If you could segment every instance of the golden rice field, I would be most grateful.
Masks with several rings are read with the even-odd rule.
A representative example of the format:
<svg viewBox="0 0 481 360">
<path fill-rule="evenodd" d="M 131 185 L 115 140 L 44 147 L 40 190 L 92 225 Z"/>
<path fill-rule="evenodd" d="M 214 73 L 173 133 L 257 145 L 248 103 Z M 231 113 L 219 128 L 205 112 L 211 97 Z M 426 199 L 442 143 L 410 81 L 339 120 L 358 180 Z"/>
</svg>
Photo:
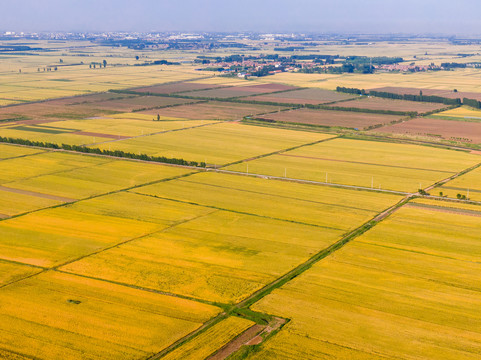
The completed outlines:
<svg viewBox="0 0 481 360">
<path fill-rule="evenodd" d="M 45 267 L 55 266 L 63 263 L 128 240 L 149 234 L 160 230 L 167 226 L 148 222 L 103 215 L 99 215 L 62 207 L 35 212 L 19 217 L 4 220 L 0 222 L 0 258 L 6 260 Z"/>
<path fill-rule="evenodd" d="M 263 217 L 313 225 L 323 228 L 348 231 L 371 219 L 378 213 L 399 201 L 401 197 L 396 195 L 349 190 L 328 187 L 233 175 L 213 173 L 208 172 L 177 179 L 167 182 L 137 188 L 135 192 L 214 208 L 256 215 Z"/>
<path fill-rule="evenodd" d="M 60 199 L 40 197 L 33 194 L 29 194 L 12 192 L 10 188 L 5 188 L 0 186 L 0 219 L 16 215 L 39 209 L 61 204 L 63 203 Z"/>
<path fill-rule="evenodd" d="M 215 325 L 195 338 L 194 340 L 190 341 L 161 358 L 164 360 L 176 360 L 180 359 L 187 360 L 192 360 L 205 359 L 207 358 L 243 332 L 255 324 L 251 321 L 237 317 L 230 317 Z"/>
<path fill-rule="evenodd" d="M 355 140 L 339 138 L 262 158 L 229 166 L 225 169 L 241 172 L 249 171 L 251 173 L 332 183 L 337 184 L 360 186 L 409 192 L 413 192 L 420 188 L 424 188 L 448 177 L 464 169 L 481 162 L 481 156 L 457 151 L 416 145 L 387 143 L 372 141 Z"/>
<path fill-rule="evenodd" d="M 466 195 L 470 199 L 476 201 L 481 201 L 481 168 L 478 168 L 448 182 L 442 186 L 435 188 L 431 191 L 433 195 L 438 195 L 439 191 L 443 192 L 443 195 L 453 198 L 457 198 L 457 194 Z"/>
<path fill-rule="evenodd" d="M 56 198 L 79 199 L 132 187 L 189 173 L 191 171 L 182 168 L 152 163 L 144 163 L 136 161 L 114 160 L 103 157 L 67 153 L 62 152 L 45 152 L 37 154 L 11 158 L 0 161 L 0 197 L 6 201 L 0 204 L 0 213 L 9 208 L 8 203 L 12 204 L 14 212 L 16 206 L 29 205 L 46 200 L 60 200 Z M 36 196 L 39 198 L 29 203 L 30 196 Z M 11 147 L 22 150 L 22 147 Z M 22 169 L 21 173 L 16 169 Z"/>
<path fill-rule="evenodd" d="M 481 217 L 461 210 L 455 213 L 451 209 L 441 210 L 406 206 L 371 230 L 317 264 L 311 269 L 261 300 L 253 309 L 290 317 L 292 321 L 248 359 L 387 359 L 478 359 L 481 352 L 481 317 L 479 311 L 481 300 L 479 281 L 481 245 L 479 241 L 481 234 Z"/>
<path fill-rule="evenodd" d="M 3 286 L 9 283 L 17 281 L 20 279 L 39 273 L 41 269 L 34 267 L 21 264 L 18 264 L 0 261 L 0 286 Z M 1 355 L 1 349 L 0 352 Z"/>
<path fill-rule="evenodd" d="M 481 110 L 472 108 L 465 106 L 461 106 L 463 107 L 460 107 L 449 110 L 442 112 L 436 114 L 436 116 L 440 116 L 456 118 L 462 118 L 462 119 L 475 121 L 476 120 L 481 120 Z"/>
<path fill-rule="evenodd" d="M 86 65 L 67 68 L 61 68 L 57 71 L 47 72 L 34 70 L 20 73 L 4 73 L 0 82 L 0 97 L 6 104 L 11 103 L 29 101 L 39 101 L 49 99 L 75 96 L 95 92 L 103 92 L 112 89 L 123 89 L 142 85 L 142 86 L 201 78 L 206 75 L 181 66 L 173 66 L 167 67 L 163 66 L 135 67 L 126 66 L 118 67 L 110 67 L 99 69 L 91 69 Z M 22 67 L 17 65 L 17 70 Z"/>
<path fill-rule="evenodd" d="M 157 199 L 158 205 L 162 205 L 165 213 L 170 212 L 169 206 L 175 209 L 180 204 L 200 213 L 197 217 L 171 228 L 153 234 L 64 266 L 62 270 L 70 272 L 182 295 L 212 301 L 227 303 L 237 302 L 276 279 L 284 273 L 303 262 L 323 248 L 327 247 L 341 237 L 342 230 L 322 229 L 311 226 L 223 211 L 158 199 L 151 198 L 150 203 Z M 138 203 L 143 201 L 142 196 L 136 195 Z M 80 203 L 80 206 L 88 206 L 88 201 Z"/>
<path fill-rule="evenodd" d="M 405 73 L 377 73 L 366 76 L 363 74 L 313 74 L 291 73 L 282 73 L 270 76 L 266 79 L 260 81 L 268 81 L 274 83 L 279 83 L 303 87 L 316 87 L 331 90 L 335 90 L 337 86 L 365 89 L 369 89 L 396 85 L 398 87 L 407 87 L 448 90 L 458 89 L 458 91 L 473 92 L 481 92 L 481 73 L 475 69 L 459 69 L 454 71 Z"/>
<path fill-rule="evenodd" d="M 281 111 L 277 106 L 208 102 L 191 105 L 189 99 L 143 97 L 101 92 L 166 84 L 171 89 L 229 86 L 249 86 L 273 83 L 332 90 L 339 86 L 368 89 L 389 86 L 481 92 L 481 71 L 474 69 L 417 73 L 333 74 L 282 73 L 248 81 L 196 70 L 201 65 L 190 63 L 202 52 L 99 46 L 92 41 L 31 41 L 48 51 L 34 55 L 2 54 L 0 65 L 0 107 L 34 101 L 38 103 L 2 108 L 0 136 L 61 144 L 82 145 L 207 163 L 207 170 L 6 144 L 0 144 L 0 358 L 12 360 L 149 359 L 205 325 L 203 330 L 164 355 L 162 359 L 207 359 L 268 315 L 287 318 L 286 326 L 254 348 L 243 348 L 246 359 L 334 359 L 473 360 L 481 357 L 481 205 L 453 201 L 458 193 L 481 202 L 481 167 L 429 191 L 433 196 L 443 192 L 444 199 L 414 198 L 365 232 L 317 262 L 305 263 L 327 248 L 406 198 L 396 192 L 415 192 L 480 163 L 480 154 L 431 146 L 354 139 L 312 131 L 290 130 L 214 119 L 239 119 L 246 114 Z M 461 59 L 457 54 L 479 50 L 477 46 L 421 42 L 358 45 L 323 42 L 321 54 L 400 56 L 417 63 L 478 60 L 480 55 Z M 435 115 L 448 119 L 479 122 L 481 111 L 464 106 Z M 275 41 L 245 40 L 245 44 L 274 55 Z M 265 314 L 252 314 L 240 303 L 267 286 L 268 292 L 249 308 Z M 136 66 L 155 57 L 184 63 L 170 66 Z M 290 55 L 309 54 L 321 48 L 313 43 Z M 89 69 L 89 62 L 107 60 L 108 68 Z M 213 49 L 208 56 L 228 56 L 232 49 Z M 372 191 L 331 185 L 335 184 L 384 190 Z M 59 66 L 58 71 L 42 71 L 48 65 Z M 236 317 L 235 303 L 246 318 Z M 93 96 L 43 101 L 88 94 Z M 215 166 L 238 174 L 215 171 Z"/>
<path fill-rule="evenodd" d="M 138 114 L 121 114 L 92 119 L 72 120 L 56 121 L 43 124 L 33 125 L 5 125 L 0 127 L 0 136 L 7 137 L 18 138 L 61 144 L 63 143 L 75 145 L 94 144 L 104 142 L 113 142 L 125 138 L 146 136 L 150 134 L 182 129 L 215 123 L 214 121 L 200 120 L 181 120 L 161 119 L 161 121 L 153 121 L 153 116 Z"/>
<path fill-rule="evenodd" d="M 252 126 L 236 123 L 219 123 L 201 127 L 137 138 L 118 141 L 98 145 L 102 149 L 119 150 L 136 153 L 140 152 L 155 156 L 164 156 L 170 158 L 181 158 L 191 161 L 204 162 L 217 166 L 244 159 L 325 139 L 332 137 L 332 135 Z"/>
<path fill-rule="evenodd" d="M 105 158 L 66 153 L 64 152 L 45 152 L 28 156 L 8 159 L 0 161 L 0 184 L 5 185 L 5 184 L 23 179 L 36 177 L 49 174 L 58 173 L 71 170 L 78 168 L 93 166 L 111 162 L 111 160 Z M 21 173 L 18 169 L 22 169 Z"/>
<path fill-rule="evenodd" d="M 441 202 L 437 199 L 418 198 L 411 201 L 410 205 L 420 204 L 421 206 L 437 208 L 441 207 L 445 209 L 458 209 L 477 212 L 481 211 L 481 205 L 477 204 L 462 203 L 458 202 L 451 201 L 447 199 Z"/>
<path fill-rule="evenodd" d="M 158 352 L 180 338 L 201 326 L 201 324 L 219 312 L 218 308 L 200 303 L 103 282 L 57 272 L 47 272 L 0 289 L 0 300 L 2 304 L 0 335 L 0 356 L 7 358 L 12 354 L 22 359 L 40 358 L 47 359 L 122 359 L 145 358 Z"/>
<path fill-rule="evenodd" d="M 22 125 L 6 126 L 0 127 L 0 136 L 5 137 L 16 138 L 42 142 L 52 143 L 60 145 L 62 144 L 81 145 L 112 140 L 108 137 L 104 137 L 100 136 L 75 134 L 76 129 L 53 128 L 48 124 L 44 125 Z"/>
<path fill-rule="evenodd" d="M 0 144 L 0 160 L 2 160 L 10 158 L 20 157 L 28 155 L 36 154 L 44 152 L 44 150 L 38 149 L 33 149 L 26 147 L 17 146 L 8 144 Z"/>
<path fill-rule="evenodd" d="M 152 163 L 144 163 L 132 161 L 113 160 L 96 165 L 85 167 L 81 167 L 67 171 L 52 173 L 34 177 L 27 178 L 8 183 L 7 187 L 74 199 L 79 199 L 119 190 L 163 179 L 177 176 L 189 173 L 191 171 L 181 168 L 168 166 Z"/>
</svg>

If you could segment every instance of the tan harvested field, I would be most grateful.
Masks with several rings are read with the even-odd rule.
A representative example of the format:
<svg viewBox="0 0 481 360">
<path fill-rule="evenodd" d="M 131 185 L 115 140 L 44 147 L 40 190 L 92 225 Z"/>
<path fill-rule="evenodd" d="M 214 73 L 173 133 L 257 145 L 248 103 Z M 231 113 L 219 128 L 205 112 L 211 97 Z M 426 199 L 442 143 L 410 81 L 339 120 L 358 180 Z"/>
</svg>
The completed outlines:
<svg viewBox="0 0 481 360">
<path fill-rule="evenodd" d="M 308 89 L 304 89 L 269 95 L 252 96 L 242 99 L 244 100 L 268 102 L 291 104 L 310 104 L 314 105 L 333 102 L 343 100 L 354 98 L 357 96 L 353 95 L 340 93 L 334 91 L 312 88 Z"/>
<path fill-rule="evenodd" d="M 183 95 L 188 96 L 197 97 L 220 98 L 225 98 L 242 97 L 251 95 L 269 93 L 281 91 L 291 90 L 295 90 L 296 87 L 280 84 L 257 84 L 259 85 L 241 86 L 237 86 L 207 90 L 203 90 L 184 93 Z"/>
<path fill-rule="evenodd" d="M 457 141 L 465 143 L 481 144 L 481 123 L 475 122 L 435 119 L 433 118 L 417 118 L 408 121 L 372 130 L 370 131 L 376 133 L 415 136 L 428 138 L 436 140 L 442 139 L 447 140 Z"/>
<path fill-rule="evenodd" d="M 399 100 L 395 100 L 373 97 L 364 97 L 362 98 L 345 102 L 341 102 L 333 105 L 339 107 L 354 108 L 376 110 L 388 110 L 392 111 L 415 112 L 421 114 L 442 109 L 447 106 L 443 104 L 420 102 Z"/>
<path fill-rule="evenodd" d="M 220 102 L 212 101 L 212 102 L 187 105 L 182 105 L 170 108 L 158 109 L 146 111 L 142 111 L 141 113 L 152 115 L 160 114 L 161 116 L 191 119 L 233 120 L 237 119 L 241 119 L 245 116 L 261 114 L 267 113 L 279 110 L 278 106 L 245 104 L 238 103 Z"/>
<path fill-rule="evenodd" d="M 200 90 L 211 89 L 215 88 L 224 87 L 224 85 L 218 84 L 209 84 L 186 82 L 180 82 L 182 83 L 177 83 L 157 85 L 147 87 L 143 87 L 132 89 L 131 90 L 141 93 L 167 94 L 171 94 L 176 93 L 193 91 Z"/>
<path fill-rule="evenodd" d="M 475 92 L 460 92 L 462 91 L 455 92 L 451 90 L 428 89 L 424 88 L 419 88 L 397 87 L 383 87 L 379 88 L 368 89 L 371 90 L 401 94 L 419 95 L 421 90 L 423 95 L 431 96 L 431 95 L 454 99 L 458 98 L 462 99 L 464 98 L 475 99 L 481 102 L 481 93 Z"/>
<path fill-rule="evenodd" d="M 283 111 L 262 116 L 260 118 L 282 122 L 297 123 L 311 125 L 316 125 L 330 127 L 340 127 L 361 129 L 365 129 L 371 126 L 382 124 L 388 124 L 394 121 L 400 120 L 402 116 L 393 115 L 377 114 L 343 111 L 323 110 L 301 109 L 297 109 L 295 110 Z"/>
</svg>

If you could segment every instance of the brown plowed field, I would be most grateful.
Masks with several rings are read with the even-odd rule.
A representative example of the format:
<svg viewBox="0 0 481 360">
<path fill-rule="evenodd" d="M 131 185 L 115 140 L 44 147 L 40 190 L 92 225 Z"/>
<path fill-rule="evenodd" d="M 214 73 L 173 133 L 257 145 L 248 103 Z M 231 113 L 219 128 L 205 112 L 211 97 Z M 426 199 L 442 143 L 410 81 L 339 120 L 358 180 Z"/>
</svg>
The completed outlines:
<svg viewBox="0 0 481 360">
<path fill-rule="evenodd" d="M 182 105 L 174 107 L 140 112 L 141 113 L 152 115 L 158 115 L 179 118 L 206 120 L 230 120 L 241 119 L 245 116 L 265 113 L 275 111 L 280 108 L 276 106 L 257 105 L 237 103 L 221 102 L 214 102 L 193 104 L 189 105 Z"/>
<path fill-rule="evenodd" d="M 196 101 L 191 99 L 183 99 L 171 97 L 151 96 L 131 96 L 131 97 L 113 100 L 101 101 L 78 105 L 72 105 L 72 107 L 81 106 L 89 106 L 95 109 L 129 112 L 140 109 L 174 105 L 189 103 Z"/>
<path fill-rule="evenodd" d="M 210 89 L 224 87 L 223 85 L 208 84 L 194 83 L 187 82 L 183 83 L 178 83 L 158 85 L 146 87 L 136 88 L 131 90 L 138 92 L 147 92 L 159 94 L 170 94 L 182 92 L 193 91 L 197 90 Z"/>
<path fill-rule="evenodd" d="M 349 99 L 356 98 L 353 95 L 340 93 L 334 91 L 312 88 L 314 89 L 306 89 L 284 92 L 286 93 L 282 93 L 267 95 L 253 96 L 242 99 L 244 100 L 257 101 L 272 102 L 290 104 L 310 104 L 314 105 Z"/>
<path fill-rule="evenodd" d="M 421 90 L 424 95 L 431 95 L 454 99 L 457 98 L 463 99 L 464 98 L 475 99 L 481 102 L 481 93 L 467 92 L 456 92 L 448 90 L 428 89 L 413 88 L 399 87 L 384 87 L 380 88 L 368 89 L 371 90 L 400 94 L 419 95 Z"/>
<path fill-rule="evenodd" d="M 363 97 L 355 100 L 343 102 L 333 105 L 338 107 L 355 108 L 375 110 L 388 110 L 392 111 L 415 112 L 422 114 L 436 110 L 444 109 L 447 105 L 436 103 L 431 103 L 388 99 L 373 97 Z"/>
<path fill-rule="evenodd" d="M 294 90 L 298 88 L 286 85 L 278 84 L 259 84 L 261 85 L 241 86 L 237 86 L 222 88 L 196 91 L 185 93 L 182 95 L 195 97 L 218 98 L 224 98 L 243 97 L 251 95 L 258 94 L 270 93 L 279 91 Z"/>
<path fill-rule="evenodd" d="M 379 124 L 389 124 L 390 122 L 400 120 L 400 116 L 377 114 L 372 114 L 356 112 L 323 110 L 299 109 L 297 110 L 293 110 L 280 112 L 263 116 L 261 118 L 284 122 L 299 123 L 303 124 L 327 126 L 332 127 L 341 127 L 362 129 Z"/>
<path fill-rule="evenodd" d="M 372 130 L 372 132 L 381 133 L 399 134 L 417 136 L 423 136 L 440 138 L 448 140 L 455 140 L 470 143 L 481 144 L 481 123 L 473 122 L 455 121 L 424 118 L 418 118 L 412 120 L 390 126 Z"/>
</svg>

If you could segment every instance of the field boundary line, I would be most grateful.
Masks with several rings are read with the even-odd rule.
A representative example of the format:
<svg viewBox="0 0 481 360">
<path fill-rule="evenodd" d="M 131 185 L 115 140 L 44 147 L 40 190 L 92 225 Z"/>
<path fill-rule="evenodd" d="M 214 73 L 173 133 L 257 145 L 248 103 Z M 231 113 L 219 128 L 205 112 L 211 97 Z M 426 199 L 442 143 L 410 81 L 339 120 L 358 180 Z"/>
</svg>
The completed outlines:
<svg viewBox="0 0 481 360">
<path fill-rule="evenodd" d="M 77 199 L 75 201 L 53 205 L 29 211 L 11 216 L 7 218 L 0 218 L 0 222 L 3 221 L 8 220 L 44 210 L 57 208 L 72 205 L 82 201 L 86 201 L 88 200 L 119 193 L 124 192 L 141 187 L 151 185 L 162 182 L 165 182 L 179 178 L 192 175 L 197 172 L 190 172 L 192 173 L 183 174 L 170 177 L 147 182 L 147 183 L 138 184 L 133 186 L 129 186 L 129 187 L 111 191 L 108 192 L 90 196 L 85 198 Z M 137 195 L 145 195 L 139 193 Z"/>
<path fill-rule="evenodd" d="M 478 164 L 462 170 L 447 178 L 437 182 L 431 185 L 424 189 L 426 192 L 443 185 L 453 180 L 470 172 L 480 167 L 481 163 L 478 163 Z"/>
<path fill-rule="evenodd" d="M 189 127 L 180 128 L 176 129 L 164 130 L 158 132 L 154 132 L 149 134 L 138 135 L 126 138 L 121 139 L 123 138 L 109 140 L 101 142 L 87 144 L 83 144 L 80 146 L 88 147 L 103 144 L 111 143 L 120 141 L 129 140 L 135 139 L 143 137 L 147 137 L 160 134 L 166 133 L 186 130 L 198 128 L 207 126 L 214 125 L 221 123 L 230 122 L 228 121 L 217 121 L 215 122 L 209 123 L 191 126 Z M 195 121 L 202 121 L 200 120 L 192 120 Z"/>
<path fill-rule="evenodd" d="M 370 220 L 353 230 L 349 232 L 339 240 L 333 244 L 317 253 L 304 263 L 299 265 L 285 274 L 235 305 L 236 308 L 244 308 L 249 307 L 253 304 L 266 296 L 276 289 L 288 282 L 312 267 L 316 263 L 338 250 L 348 243 L 366 232 L 372 228 L 377 224 L 392 214 L 407 203 L 408 203 L 412 196 L 411 194 L 400 200 L 400 201 L 379 213 Z"/>
<path fill-rule="evenodd" d="M 452 171 L 434 169 L 430 169 L 410 167 L 404 166 L 394 165 L 380 164 L 372 163 L 357 161 L 346 160 L 326 158 L 322 158 L 307 156 L 298 155 L 282 154 L 278 154 L 281 156 L 293 157 L 310 159 L 315 160 L 338 162 L 357 164 L 385 167 L 396 168 L 406 169 L 413 170 L 420 170 L 434 172 L 448 173 L 452 174 Z"/>
<path fill-rule="evenodd" d="M 345 229 L 334 228 L 310 223 L 306 223 L 298 221 L 273 217 L 252 213 L 235 210 L 217 207 L 212 205 L 205 205 L 193 202 L 176 199 L 169 198 L 148 194 L 146 194 L 129 191 L 134 194 L 139 195 L 147 196 L 170 201 L 192 205 L 206 208 L 210 208 L 218 210 L 227 212 L 253 216 L 262 218 L 275 220 L 298 224 L 307 226 L 311 226 L 319 228 L 332 230 L 345 231 Z"/>
<path fill-rule="evenodd" d="M 409 194 L 397 203 L 382 211 L 371 219 L 360 226 L 344 235 L 341 239 L 326 248 L 323 249 L 314 255 L 308 260 L 292 269 L 283 275 L 234 305 L 222 317 L 218 316 L 219 320 L 205 325 L 201 330 L 195 331 L 153 356 L 145 358 L 148 360 L 157 360 L 174 350 L 178 347 L 191 340 L 202 332 L 206 330 L 219 321 L 231 315 L 235 316 L 238 311 L 247 310 L 251 311 L 250 306 L 262 299 L 276 289 L 282 286 L 311 268 L 316 263 L 320 261 L 372 228 L 379 222 L 383 220 L 387 217 L 406 204 L 410 200 L 413 195 Z M 274 315 L 262 314 L 268 318 Z M 233 341 L 224 345 L 225 348 Z"/>
<path fill-rule="evenodd" d="M 218 210 L 213 210 L 207 214 L 203 214 L 189 219 L 179 221 L 172 224 L 162 229 L 158 230 L 129 239 L 103 248 L 90 253 L 79 257 L 75 259 L 67 261 L 63 263 L 50 268 L 52 270 L 56 270 L 59 268 L 81 260 L 87 257 L 93 256 L 116 247 L 126 244 L 130 242 L 144 238 L 158 233 L 162 233 L 171 229 L 179 225 L 184 224 L 190 221 L 198 219 L 213 213 Z"/>
<path fill-rule="evenodd" d="M 228 174 L 242 176 L 247 176 L 265 179 L 269 179 L 283 181 L 316 185 L 357 190 L 362 191 L 366 191 L 380 193 L 388 193 L 397 195 L 401 195 L 405 196 L 411 194 L 411 193 L 394 190 L 373 188 L 354 185 L 348 185 L 335 183 L 323 182 L 313 180 L 309 180 L 293 178 L 275 176 L 259 174 L 242 172 L 233 171 L 229 170 L 215 169 L 203 169 L 202 172 L 208 171 Z"/>
<path fill-rule="evenodd" d="M 306 143 L 298 145 L 292 147 L 279 150 L 265 154 L 262 154 L 257 156 L 236 161 L 219 166 L 220 167 L 216 169 L 221 169 L 225 167 L 245 162 L 251 161 L 262 158 L 294 150 L 304 147 L 309 146 L 328 141 L 338 138 L 338 136 L 334 136 L 332 137 L 315 141 L 314 142 Z"/>
</svg>

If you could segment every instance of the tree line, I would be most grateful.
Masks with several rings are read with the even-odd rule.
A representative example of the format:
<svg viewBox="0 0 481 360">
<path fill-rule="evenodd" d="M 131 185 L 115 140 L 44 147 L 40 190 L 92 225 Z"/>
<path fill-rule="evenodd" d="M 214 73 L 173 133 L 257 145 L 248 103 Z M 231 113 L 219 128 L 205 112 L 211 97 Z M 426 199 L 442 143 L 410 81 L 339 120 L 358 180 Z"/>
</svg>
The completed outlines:
<svg viewBox="0 0 481 360">
<path fill-rule="evenodd" d="M 137 154 L 120 150 L 108 150 L 97 148 L 91 148 L 79 145 L 61 144 L 37 141 L 32 141 L 27 139 L 4 137 L 0 137 L 0 142 L 7 143 L 39 147 L 53 149 L 60 149 L 84 153 L 103 155 L 147 161 L 187 166 L 200 167 L 206 167 L 206 162 L 187 161 L 181 158 L 169 158 L 162 156 L 150 156 L 146 154 Z"/>
</svg>

